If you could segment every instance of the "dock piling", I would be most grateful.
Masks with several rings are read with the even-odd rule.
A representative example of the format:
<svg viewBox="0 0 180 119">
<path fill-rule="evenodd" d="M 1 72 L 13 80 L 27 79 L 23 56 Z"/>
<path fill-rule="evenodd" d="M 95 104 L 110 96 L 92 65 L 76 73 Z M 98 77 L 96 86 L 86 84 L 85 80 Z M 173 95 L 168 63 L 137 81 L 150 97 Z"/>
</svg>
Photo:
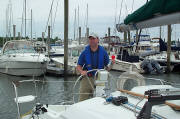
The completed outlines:
<svg viewBox="0 0 180 119">
<path fill-rule="evenodd" d="M 16 40 L 16 25 L 13 25 L 13 40 Z"/>
<path fill-rule="evenodd" d="M 68 68 L 68 18 L 69 11 L 69 7 L 68 3 L 69 5 L 69 0 L 64 0 L 64 75 L 67 76 L 68 72 L 67 74 Z"/>
<path fill-rule="evenodd" d="M 170 62 L 172 61 L 170 61 L 171 47 L 171 31 L 172 33 L 171 29 L 171 25 L 168 25 L 168 35 L 167 48 L 167 73 L 170 73 L 171 71 L 171 66 L 170 68 L 171 64 Z"/>
</svg>

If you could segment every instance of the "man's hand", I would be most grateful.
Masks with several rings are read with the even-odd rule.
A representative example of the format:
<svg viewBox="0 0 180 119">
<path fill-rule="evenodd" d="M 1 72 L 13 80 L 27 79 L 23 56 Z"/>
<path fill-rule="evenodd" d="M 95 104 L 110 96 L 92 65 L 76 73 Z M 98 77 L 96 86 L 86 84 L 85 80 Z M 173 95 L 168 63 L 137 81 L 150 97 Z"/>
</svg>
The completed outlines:
<svg viewBox="0 0 180 119">
<path fill-rule="evenodd" d="M 87 76 L 87 71 L 81 71 L 81 73 L 80 71 L 81 75 L 85 76 L 86 74 Z"/>
<path fill-rule="evenodd" d="M 113 65 L 115 64 L 115 60 L 111 60 L 111 62 L 107 67 L 106 65 L 106 70 L 109 71 L 111 70 Z"/>
<path fill-rule="evenodd" d="M 87 75 L 87 71 L 82 69 L 82 66 L 79 65 L 78 64 L 76 68 L 79 73 L 84 76 L 85 75 Z"/>
</svg>

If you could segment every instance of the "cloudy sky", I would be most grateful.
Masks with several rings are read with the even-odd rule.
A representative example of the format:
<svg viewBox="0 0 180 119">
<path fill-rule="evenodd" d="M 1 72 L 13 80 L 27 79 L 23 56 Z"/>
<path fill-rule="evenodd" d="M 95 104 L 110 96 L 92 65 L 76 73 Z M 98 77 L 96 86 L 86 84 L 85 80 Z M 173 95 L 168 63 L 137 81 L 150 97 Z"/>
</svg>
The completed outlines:
<svg viewBox="0 0 180 119">
<path fill-rule="evenodd" d="M 86 13 L 87 3 L 88 5 L 88 27 L 90 28 L 90 32 L 95 32 L 99 34 L 100 36 L 104 36 L 107 32 L 107 28 L 110 27 L 113 35 L 114 31 L 115 17 L 117 22 L 119 21 L 119 15 L 120 17 L 120 22 L 122 22 L 125 17 L 133 11 L 137 9 L 144 4 L 147 0 L 69 0 L 69 37 L 73 38 L 74 28 L 74 17 L 75 9 L 78 9 L 78 5 L 79 7 L 79 24 L 82 28 L 82 35 L 83 37 L 85 33 L 86 19 L 87 14 Z M 53 1 L 53 0 L 27 0 L 27 19 L 30 19 L 30 12 L 32 8 L 33 14 L 33 37 L 37 37 L 41 36 L 41 33 L 45 31 L 46 26 L 52 1 Z M 61 38 L 63 38 L 64 8 L 64 0 L 54 0 L 53 11 L 52 21 L 54 21 L 56 8 L 57 5 L 57 10 L 56 17 L 53 30 L 53 37 L 57 36 Z M 17 32 L 22 32 L 24 35 L 24 26 L 21 30 L 22 22 L 21 18 L 22 18 L 24 0 L 11 0 L 12 8 L 12 15 L 13 17 L 12 24 L 15 24 L 17 27 Z M 0 0 L 1 7 L 0 8 L 0 16 L 1 14 L 0 21 L 0 36 L 5 36 L 6 34 L 6 9 L 8 8 L 8 4 L 10 0 Z M 150 34 L 153 37 L 159 37 L 158 28 L 154 28 L 152 29 L 147 29 L 143 30 L 143 34 L 144 33 Z M 31 36 L 30 35 L 30 20 L 27 20 L 27 35 Z M 166 34 L 166 27 L 164 27 L 163 30 L 163 34 Z M 122 3 L 122 9 L 121 14 L 120 16 L 121 5 Z M 177 29 L 177 26 L 173 26 L 173 29 Z M 119 33 L 118 34 L 119 36 L 123 36 Z M 175 32 L 176 37 L 178 37 Z M 132 35 L 134 35 L 133 32 Z M 156 31 L 158 32 L 153 32 Z"/>
</svg>

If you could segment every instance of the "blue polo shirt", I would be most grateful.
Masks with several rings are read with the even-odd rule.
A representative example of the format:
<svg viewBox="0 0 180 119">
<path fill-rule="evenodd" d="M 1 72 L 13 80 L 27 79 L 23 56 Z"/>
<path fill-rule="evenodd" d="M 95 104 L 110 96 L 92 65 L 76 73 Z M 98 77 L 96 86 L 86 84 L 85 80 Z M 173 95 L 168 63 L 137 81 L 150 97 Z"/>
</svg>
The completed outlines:
<svg viewBox="0 0 180 119">
<path fill-rule="evenodd" d="M 92 64 L 91 65 L 92 69 L 98 69 L 99 54 L 100 52 L 99 51 L 99 47 L 98 50 L 94 52 L 92 51 L 90 51 L 91 59 L 90 59 Z M 80 55 L 78 61 L 78 63 L 77 64 L 83 67 L 84 70 L 87 70 L 86 66 L 87 66 L 85 59 L 86 51 L 85 53 L 85 49 Z M 107 66 L 109 63 L 109 57 L 106 51 L 104 53 L 104 61 L 101 62 L 104 62 L 104 66 Z"/>
</svg>

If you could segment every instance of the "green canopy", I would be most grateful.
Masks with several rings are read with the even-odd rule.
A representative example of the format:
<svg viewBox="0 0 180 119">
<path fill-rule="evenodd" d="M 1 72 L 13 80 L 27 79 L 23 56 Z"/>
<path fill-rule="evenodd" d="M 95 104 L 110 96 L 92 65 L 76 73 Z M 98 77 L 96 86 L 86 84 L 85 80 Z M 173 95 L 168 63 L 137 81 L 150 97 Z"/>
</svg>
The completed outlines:
<svg viewBox="0 0 180 119">
<path fill-rule="evenodd" d="M 157 15 L 162 14 L 160 15 L 167 14 L 168 14 L 180 11 L 180 0 L 151 0 L 148 2 L 133 13 L 127 16 L 125 20 L 124 21 L 124 22 L 126 25 L 130 23 L 135 23 L 149 19 L 150 19 L 156 16 Z"/>
</svg>

